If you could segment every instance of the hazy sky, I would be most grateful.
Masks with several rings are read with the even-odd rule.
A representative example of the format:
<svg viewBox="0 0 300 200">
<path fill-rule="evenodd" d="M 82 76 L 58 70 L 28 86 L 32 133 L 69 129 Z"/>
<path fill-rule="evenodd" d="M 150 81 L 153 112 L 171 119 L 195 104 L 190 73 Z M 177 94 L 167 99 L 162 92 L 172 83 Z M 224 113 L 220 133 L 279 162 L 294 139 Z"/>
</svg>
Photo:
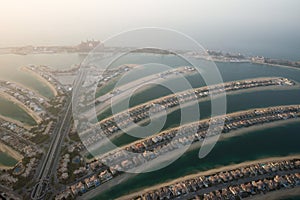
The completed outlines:
<svg viewBox="0 0 300 200">
<path fill-rule="evenodd" d="M 276 40 L 285 37 L 291 37 L 299 40 L 300 22 L 300 1 L 298 0 L 81 0 L 27 0 L 23 1 L 17 0 L 2 0 L 0 10 L 0 37 L 0 46 L 29 45 L 74 44 L 78 43 L 82 40 L 94 38 L 101 40 L 119 32 L 134 28 L 146 26 L 155 26 L 171 28 L 186 33 L 205 45 L 214 47 L 221 46 L 228 48 L 235 43 L 253 41 L 248 43 L 257 42 L 258 45 L 266 40 Z M 255 40 L 248 40 L 255 37 Z M 225 41 L 231 41 L 230 44 Z"/>
</svg>

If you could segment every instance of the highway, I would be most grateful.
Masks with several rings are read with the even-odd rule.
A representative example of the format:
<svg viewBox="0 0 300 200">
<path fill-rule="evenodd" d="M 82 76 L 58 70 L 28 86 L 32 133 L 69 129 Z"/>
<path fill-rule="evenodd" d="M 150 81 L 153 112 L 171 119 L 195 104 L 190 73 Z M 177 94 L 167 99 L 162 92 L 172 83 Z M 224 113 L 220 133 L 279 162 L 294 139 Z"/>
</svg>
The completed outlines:
<svg viewBox="0 0 300 200">
<path fill-rule="evenodd" d="M 71 98 L 69 95 L 67 98 L 67 103 L 66 109 L 64 109 L 62 113 L 66 113 L 58 121 L 57 125 L 54 130 L 53 134 L 54 136 L 51 142 L 47 153 L 44 159 L 37 178 L 37 183 L 34 187 L 31 194 L 31 198 L 35 200 L 44 199 L 45 195 L 46 195 L 49 188 L 49 181 L 54 171 L 55 172 L 56 166 L 58 162 L 61 148 L 64 139 L 70 130 L 71 126 L 72 112 L 72 107 Z M 79 86 L 81 85 L 82 81 L 86 74 L 84 71 L 80 71 L 79 75 L 79 79 L 74 83 L 73 92 L 78 90 Z"/>
</svg>

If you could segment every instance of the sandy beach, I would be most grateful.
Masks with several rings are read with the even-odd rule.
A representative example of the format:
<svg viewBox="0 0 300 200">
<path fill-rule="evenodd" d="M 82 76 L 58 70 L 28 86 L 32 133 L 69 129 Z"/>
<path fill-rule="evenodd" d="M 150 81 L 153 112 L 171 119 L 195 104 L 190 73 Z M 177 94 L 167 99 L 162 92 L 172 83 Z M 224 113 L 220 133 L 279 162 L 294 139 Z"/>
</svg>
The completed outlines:
<svg viewBox="0 0 300 200">
<path fill-rule="evenodd" d="M 13 123 L 28 130 L 29 130 L 33 127 L 32 126 L 25 124 L 17 120 L 4 116 L 0 114 L 0 119 L 1 119 L 8 122 Z"/>
<path fill-rule="evenodd" d="M 152 84 L 156 84 L 158 85 L 162 84 L 167 81 L 173 80 L 181 76 L 185 78 L 190 76 L 194 74 L 198 71 L 193 71 L 191 72 L 187 72 L 184 74 L 175 74 L 167 75 L 169 76 L 163 78 L 159 76 L 160 73 L 153 74 L 149 76 L 141 78 L 138 79 L 124 85 L 120 85 L 119 87 L 116 87 L 112 90 L 117 91 L 122 91 L 121 93 L 113 95 L 109 93 L 108 93 L 97 98 L 95 100 L 102 102 L 102 103 L 96 106 L 95 105 L 95 109 L 98 116 L 100 114 L 104 111 L 109 107 L 111 106 L 111 101 L 114 100 L 112 103 L 116 104 L 123 100 L 129 94 L 133 94 L 134 91 L 137 90 L 141 93 L 146 90 L 153 87 Z M 176 71 L 183 71 L 185 67 L 178 67 L 180 68 L 176 68 Z M 143 85 L 143 87 L 139 86 Z M 117 77 L 116 78 L 118 81 Z"/>
<path fill-rule="evenodd" d="M 14 158 L 15 160 L 20 161 L 24 158 L 20 153 L 3 143 L 1 141 L 0 143 L 0 152 L 3 152 Z M 9 166 L 1 165 L 0 163 L 0 169 L 11 169 L 15 167 L 13 166 Z"/>
<path fill-rule="evenodd" d="M 218 173 L 216 172 L 227 171 L 233 169 L 239 168 L 259 163 L 269 162 L 287 160 L 294 159 L 298 159 L 300 158 L 300 154 L 295 154 L 297 155 L 292 155 L 284 157 L 271 157 L 263 159 L 261 159 L 253 161 L 249 161 L 238 164 L 237 164 L 226 166 L 221 167 L 206 171 L 195 174 L 188 175 L 171 181 L 156 185 L 132 194 L 128 195 L 118 198 L 119 200 L 124 199 L 129 199 L 133 197 L 142 193 L 156 189 L 158 189 L 161 187 L 168 185 L 174 184 L 178 182 L 179 182 L 199 176 L 203 176 Z M 263 197 L 265 196 L 260 196 Z"/>
<path fill-rule="evenodd" d="M 238 164 L 231 165 L 229 166 L 225 166 L 217 168 L 196 174 L 188 175 L 178 179 L 167 182 L 141 190 L 140 191 L 125 197 L 128 198 L 137 194 L 154 189 L 161 186 L 168 185 L 174 182 L 179 182 L 177 181 L 188 179 L 199 174 L 200 175 L 204 175 L 214 173 L 225 170 L 227 170 L 259 162 L 267 162 L 275 160 L 279 161 L 280 160 L 298 158 L 300 158 L 300 154 L 296 154 L 298 155 L 293 155 L 285 157 L 273 157 L 261 159 L 253 161 L 249 161 Z M 238 130 L 233 131 L 229 133 L 221 135 L 218 141 L 219 142 L 223 140 L 228 139 L 231 137 L 236 137 L 253 131 L 265 129 L 270 127 L 274 127 L 300 121 L 298 117 L 297 119 L 291 119 L 283 121 L 268 123 L 270 124 L 264 124 L 245 128 Z M 101 186 L 94 189 L 90 192 L 88 192 L 80 197 L 78 199 L 89 199 L 94 197 L 101 193 L 106 191 L 112 187 L 131 178 L 139 174 L 123 174 L 106 183 Z M 164 162 L 166 159 L 166 157 L 171 158 L 177 155 L 175 151 L 169 155 L 164 157 L 163 159 L 152 162 L 149 168 L 155 166 L 160 162 Z M 189 151 L 201 148 L 202 142 L 198 142 L 191 145 L 188 151 Z M 119 198 L 120 200 L 124 198 Z"/>
<path fill-rule="evenodd" d="M 245 93 L 249 93 L 261 91 L 281 90 L 292 90 L 298 89 L 300 88 L 300 84 L 297 82 L 293 80 L 295 83 L 295 85 L 291 86 L 280 86 L 276 85 L 272 86 L 266 86 L 255 88 L 244 89 L 235 91 L 236 90 L 232 91 L 225 92 L 226 95 L 235 95 Z M 172 96 L 175 94 L 169 94 L 171 95 L 164 96 L 160 98 L 152 100 L 146 102 L 135 106 L 129 109 L 130 110 L 135 109 L 133 108 L 137 107 L 148 104 L 154 103 L 160 100 L 161 99 L 167 98 Z M 189 106 L 191 104 L 185 103 L 177 106 L 175 106 L 167 111 L 168 114 L 173 112 L 180 108 L 180 106 L 185 107 Z M 200 102 L 198 103 L 207 101 L 211 99 L 210 95 L 206 97 L 196 100 L 196 101 Z M 213 95 L 213 97 L 212 98 L 215 99 L 221 96 L 222 95 Z M 104 107 L 100 107 L 105 111 L 105 107 L 106 107 L 106 110 L 110 104 Z M 254 79 L 256 80 L 268 78 L 269 77 L 261 77 L 263 78 Z M 243 80 L 237 80 L 232 82 L 240 81 L 244 81 L 249 79 L 245 79 Z M 113 117 L 111 116 L 108 117 L 103 120 L 108 120 L 106 119 Z M 206 88 L 206 86 L 202 87 L 200 88 Z M 280 78 L 278 77 L 273 77 L 276 78 Z M 225 83 L 229 83 L 231 82 L 227 82 Z M 121 101 L 120 98 L 119 101 Z M 99 115 L 99 113 L 96 114 Z M 178 93 L 179 94 L 182 92 Z"/>
<path fill-rule="evenodd" d="M 36 91 L 31 88 L 28 87 L 28 86 L 21 84 L 17 82 L 11 82 L 10 80 L 10 83 L 12 83 L 17 86 L 21 88 L 23 88 L 29 91 L 33 92 L 34 96 L 40 98 L 44 99 L 45 101 L 49 101 L 49 98 L 42 95 Z"/>
<path fill-rule="evenodd" d="M 4 92 L 0 92 L 0 96 L 1 96 L 6 99 L 12 102 L 21 108 L 31 116 L 37 124 L 41 123 L 42 122 L 42 118 L 39 116 L 33 111 L 21 102 L 12 96 L 11 96 L 8 94 Z"/>
<path fill-rule="evenodd" d="M 246 90 L 232 91 L 226 93 L 226 97 L 228 95 L 233 95 L 249 93 L 261 91 L 284 90 L 288 90 L 286 89 L 293 90 L 298 89 L 300 88 L 300 84 L 296 82 L 295 81 L 296 85 L 294 86 L 270 86 L 255 88 L 251 88 Z M 178 109 L 185 108 L 189 106 L 193 105 L 193 102 L 189 102 L 191 103 L 185 103 L 181 105 L 175 106 L 171 108 L 168 108 L 166 114 L 168 115 L 178 110 Z M 122 133 L 123 135 L 123 131 L 119 131 L 108 137 L 111 139 L 113 139 L 119 137 Z M 209 95 L 208 97 L 198 99 L 197 101 L 200 103 L 203 102 L 208 101 L 211 99 Z M 157 99 L 144 103 L 142 104 L 140 104 L 129 109 L 130 110 L 134 109 L 134 108 L 139 106 L 157 101 Z M 150 119 L 148 118 L 137 123 L 137 125 L 143 125 L 141 124 L 146 123 L 150 122 Z M 158 113 L 153 116 L 153 119 L 156 119 L 162 116 L 162 113 Z M 104 119 L 97 123 L 97 124 L 101 123 L 101 121 L 108 120 L 106 119 L 111 118 L 114 116 L 110 116 Z M 214 99 L 218 98 L 221 95 L 214 95 L 213 98 Z M 129 131 L 132 129 L 129 127 L 125 130 Z M 260 108 L 255 108 L 258 109 Z M 240 112 L 235 112 L 238 113 Z"/>
<path fill-rule="evenodd" d="M 272 66 L 286 68 L 300 70 L 300 68 L 291 66 L 277 64 L 265 63 L 256 62 L 248 60 L 244 61 L 246 62 L 237 62 L 240 63 L 245 63 L 254 64 L 261 65 Z M 225 59 L 210 58 L 212 57 L 206 58 L 196 57 L 197 59 L 206 60 L 215 62 L 220 63 L 232 63 L 232 62 L 224 60 Z M 195 57 L 191 56 L 194 58 L 195 58 Z"/>
<path fill-rule="evenodd" d="M 268 86 L 256 88 L 250 88 L 250 89 L 234 91 L 226 92 L 226 95 L 235 95 L 245 93 L 249 93 L 261 91 L 283 90 L 287 90 L 287 89 L 291 90 L 295 90 L 300 88 L 300 84 L 297 82 L 293 80 L 295 83 L 295 85 L 293 86 Z M 190 103 L 185 103 L 181 105 L 175 106 L 171 108 L 167 109 L 167 115 L 171 114 L 172 113 L 181 108 L 184 108 L 189 106 L 194 103 L 192 102 Z M 141 106 L 143 105 L 152 103 L 157 101 L 159 99 L 155 99 L 144 103 L 140 104 L 129 109 L 130 110 L 135 109 L 133 108 Z M 108 137 L 111 139 L 113 139 L 119 137 L 119 136 L 124 133 L 121 131 L 119 131 L 117 132 L 111 136 Z M 200 103 L 201 102 L 209 101 L 211 99 L 209 95 L 208 97 L 198 99 L 197 101 Z M 137 123 L 138 125 L 142 125 L 142 124 L 150 121 L 150 119 L 148 118 Z M 155 115 L 154 114 L 153 119 L 155 119 L 161 117 L 161 113 L 159 113 Z M 112 116 L 108 116 L 108 117 L 96 123 L 95 125 L 101 123 L 101 121 L 108 120 L 106 119 L 114 117 Z M 214 95 L 213 98 L 214 99 L 218 98 L 221 95 Z M 161 98 L 165 98 L 169 96 L 174 95 L 172 94 L 163 97 Z M 131 130 L 131 128 L 129 127 L 125 130 Z"/>
<path fill-rule="evenodd" d="M 43 77 L 39 75 L 39 74 L 32 70 L 27 67 L 23 67 L 19 68 L 22 69 L 20 70 L 28 73 L 32 75 L 40 81 L 49 87 L 55 97 L 56 95 L 57 97 L 58 93 L 55 87 L 47 80 Z"/>
</svg>

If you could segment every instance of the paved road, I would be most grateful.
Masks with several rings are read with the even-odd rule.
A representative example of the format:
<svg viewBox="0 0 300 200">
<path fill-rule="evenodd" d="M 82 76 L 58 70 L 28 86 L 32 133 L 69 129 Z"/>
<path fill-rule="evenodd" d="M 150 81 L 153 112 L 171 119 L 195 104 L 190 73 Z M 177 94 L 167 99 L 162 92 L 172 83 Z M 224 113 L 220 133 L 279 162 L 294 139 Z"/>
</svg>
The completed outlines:
<svg viewBox="0 0 300 200">
<path fill-rule="evenodd" d="M 64 139 L 70 130 L 71 126 L 72 112 L 72 107 L 71 98 L 67 96 L 67 106 L 64 110 L 65 115 L 59 119 L 58 123 L 54 130 L 54 136 L 51 142 L 48 152 L 44 158 L 43 163 L 37 178 L 38 182 L 34 187 L 32 191 L 31 198 L 34 199 L 43 199 L 48 191 L 49 187 L 49 181 L 54 171 L 55 173 L 56 166 L 58 162 L 61 148 Z M 80 77 L 73 87 L 73 91 L 77 91 L 82 81 L 86 74 L 85 72 L 80 72 Z"/>
</svg>

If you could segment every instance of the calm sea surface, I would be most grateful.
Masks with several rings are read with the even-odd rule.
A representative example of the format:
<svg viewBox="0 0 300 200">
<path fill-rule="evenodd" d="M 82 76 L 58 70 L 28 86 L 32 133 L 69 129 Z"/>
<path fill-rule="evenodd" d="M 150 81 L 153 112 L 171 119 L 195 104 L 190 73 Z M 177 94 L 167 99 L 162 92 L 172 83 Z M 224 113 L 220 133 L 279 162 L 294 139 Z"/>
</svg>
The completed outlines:
<svg viewBox="0 0 300 200">
<path fill-rule="evenodd" d="M 45 65 L 55 69 L 63 69 L 70 68 L 72 65 L 80 63 L 82 61 L 83 57 L 76 54 L 47 54 L 25 55 L 17 55 L 10 54 L 6 55 L 0 55 L 0 80 L 10 81 L 19 83 L 38 92 L 42 95 L 49 98 L 53 97 L 53 94 L 49 88 L 45 84 L 40 81 L 36 79 L 30 74 L 20 70 L 20 67 L 27 66 L 32 64 L 37 65 Z M 31 125 L 34 124 L 34 120 L 23 110 L 17 106 L 9 102 L 5 99 L 0 97 L 0 113 L 5 116 L 24 122 Z"/>
<path fill-rule="evenodd" d="M 189 174 L 198 172 L 225 165 L 272 156 L 283 156 L 291 154 L 300 153 L 299 143 L 300 137 L 299 131 L 300 127 L 299 121 L 298 122 L 282 125 L 272 128 L 255 131 L 250 131 L 249 133 L 218 142 L 214 149 L 208 156 L 203 159 L 198 159 L 198 149 L 190 151 L 183 156 L 171 165 L 165 168 L 155 172 L 138 175 L 100 195 L 96 199 L 112 199 L 148 186 L 163 182 Z M 47 87 L 27 74 L 18 70 L 18 67 L 29 64 L 37 64 L 48 65 L 55 68 L 67 68 L 74 64 L 78 63 L 84 58 L 74 54 L 61 54 L 57 55 L 32 55 L 28 56 L 8 55 L 0 55 L 0 79 L 19 82 L 37 91 L 46 96 L 51 97 L 51 92 Z M 299 90 L 272 90 L 247 93 L 227 96 L 227 106 L 228 112 L 233 112 L 252 108 L 281 105 L 294 104 L 300 104 L 300 94 Z M 294 80 L 300 82 L 300 70 L 245 63 L 216 63 L 224 81 L 228 81 L 269 76 L 283 76 Z M 116 66 L 123 63 L 144 63 L 155 62 L 172 66 L 177 66 L 186 65 L 186 62 L 170 56 L 154 56 L 132 56 L 116 62 Z M 133 96 L 131 100 L 131 105 L 135 105 L 170 93 L 170 91 L 160 86 L 155 86 L 144 93 L 140 93 Z M 0 100 L 0 113 L 6 115 L 25 121 L 28 116 L 23 115 L 14 105 L 9 105 L 7 101 Z M 178 124 L 180 119 L 180 111 L 176 111 L 169 115 L 164 128 L 169 128 Z M 201 118 L 207 118 L 210 114 L 210 102 L 201 102 L 199 105 L 201 112 Z M 203 80 L 195 75 L 189 78 L 193 87 L 198 87 L 204 85 Z M 133 138 L 123 136 L 113 142 L 120 145 L 133 140 Z M 199 60 L 195 60 L 200 66 L 204 63 Z M 10 106 L 7 110 L 2 108 Z"/>
<path fill-rule="evenodd" d="M 97 196 L 93 199 L 113 199 L 121 196 L 141 189 L 147 187 L 186 175 L 226 165 L 273 156 L 287 156 L 285 155 L 300 153 L 299 141 L 300 137 L 299 133 L 300 123 L 298 122 L 278 126 L 273 128 L 251 131 L 246 134 L 238 136 L 218 142 L 211 153 L 203 159 L 197 158 L 199 149 L 188 152 L 174 163 L 163 169 L 153 172 L 144 174 L 140 174 L 123 183 L 119 184 L 106 192 Z M 272 90 L 252 92 L 227 96 L 227 107 L 228 113 L 237 111 L 270 106 L 294 104 L 300 104 L 300 95 L 299 88 L 295 90 Z M 249 78 L 253 78 L 271 76 L 277 76 L 286 77 L 294 80 L 300 82 L 300 70 L 245 63 L 216 63 L 223 78 L 224 82 Z M 131 99 L 130 104 L 132 106 L 164 95 L 171 94 L 169 90 L 160 86 L 156 86 L 144 92 L 135 94 Z M 164 128 L 165 129 L 178 125 L 180 121 L 180 111 L 175 111 L 169 115 Z M 201 118 L 206 118 L 210 116 L 210 101 L 199 103 L 201 114 Z M 118 145 L 126 144 L 137 139 L 124 135 L 112 141 Z M 191 76 L 189 79 L 193 87 L 199 87 L 205 84 L 202 79 L 196 76 Z M 167 55 L 159 58 L 156 57 L 152 60 L 157 60 L 161 63 L 176 66 L 175 59 L 167 59 Z M 203 61 L 198 61 L 200 66 Z M 181 63 L 177 66 L 184 64 L 185 63 Z"/>
<path fill-rule="evenodd" d="M 42 95 L 49 98 L 53 97 L 51 90 L 45 84 L 38 80 L 33 77 L 32 75 L 20 70 L 20 67 L 27 66 L 31 64 L 38 65 L 46 65 L 51 67 L 55 69 L 65 69 L 71 67 L 72 65 L 80 63 L 83 57 L 76 54 L 49 54 L 27 55 L 10 55 L 0 55 L 0 80 L 10 81 L 19 83 L 38 92 Z M 0 114 L 20 121 L 30 125 L 34 125 L 35 123 L 33 119 L 23 110 L 19 107 L 11 102 L 5 99 L 0 97 Z M 7 166 L 11 166 L 16 165 L 17 161 L 5 153 L 0 152 L 0 163 Z"/>
<path fill-rule="evenodd" d="M 0 165 L 9 166 L 15 166 L 13 165 L 17 164 L 18 161 L 11 157 L 5 153 L 4 152 L 0 152 Z"/>
</svg>

